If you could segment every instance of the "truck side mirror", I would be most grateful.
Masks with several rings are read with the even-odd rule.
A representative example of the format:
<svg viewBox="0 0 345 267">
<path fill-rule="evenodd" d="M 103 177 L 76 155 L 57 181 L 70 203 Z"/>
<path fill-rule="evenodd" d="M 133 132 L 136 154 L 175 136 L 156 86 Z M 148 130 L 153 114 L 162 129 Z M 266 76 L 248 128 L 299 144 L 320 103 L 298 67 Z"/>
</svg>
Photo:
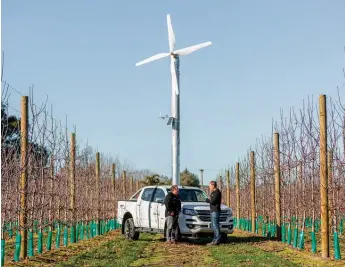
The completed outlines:
<svg viewBox="0 0 345 267">
<path fill-rule="evenodd" d="M 157 197 L 156 202 L 162 204 L 164 203 L 164 200 L 163 199 L 158 198 Z"/>
</svg>

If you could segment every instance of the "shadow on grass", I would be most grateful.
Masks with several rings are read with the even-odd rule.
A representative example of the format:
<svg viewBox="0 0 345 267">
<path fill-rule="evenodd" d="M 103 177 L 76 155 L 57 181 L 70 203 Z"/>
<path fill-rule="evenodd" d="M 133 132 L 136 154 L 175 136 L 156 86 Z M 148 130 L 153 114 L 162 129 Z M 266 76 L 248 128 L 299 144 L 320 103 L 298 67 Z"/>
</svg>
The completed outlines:
<svg viewBox="0 0 345 267">
<path fill-rule="evenodd" d="M 259 236 L 247 236 L 237 237 L 229 236 L 228 240 L 229 239 L 227 243 L 257 243 L 266 241 L 270 240 L 265 237 Z"/>
<path fill-rule="evenodd" d="M 223 244 L 227 244 L 254 243 L 258 243 L 266 241 L 268 241 L 268 239 L 264 237 L 256 236 L 244 236 L 240 237 L 232 236 L 228 236 L 228 240 L 224 242 L 221 243 Z M 212 237 L 208 237 L 192 238 L 184 237 L 180 243 L 183 244 L 190 244 L 194 245 L 205 246 L 212 241 Z M 165 238 L 161 238 L 154 241 L 161 242 L 165 242 Z"/>
</svg>

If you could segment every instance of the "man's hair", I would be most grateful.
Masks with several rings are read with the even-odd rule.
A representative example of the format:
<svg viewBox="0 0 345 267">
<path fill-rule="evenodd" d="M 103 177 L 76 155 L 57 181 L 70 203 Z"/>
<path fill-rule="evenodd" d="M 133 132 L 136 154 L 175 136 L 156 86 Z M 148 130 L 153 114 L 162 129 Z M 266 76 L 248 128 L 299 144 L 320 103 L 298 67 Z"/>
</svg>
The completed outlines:
<svg viewBox="0 0 345 267">
<path fill-rule="evenodd" d="M 176 185 L 172 185 L 174 186 L 171 186 L 170 190 L 173 191 L 178 189 L 178 186 Z"/>
<path fill-rule="evenodd" d="M 217 182 L 215 181 L 211 181 L 210 184 L 214 186 L 216 189 L 217 187 Z"/>
</svg>

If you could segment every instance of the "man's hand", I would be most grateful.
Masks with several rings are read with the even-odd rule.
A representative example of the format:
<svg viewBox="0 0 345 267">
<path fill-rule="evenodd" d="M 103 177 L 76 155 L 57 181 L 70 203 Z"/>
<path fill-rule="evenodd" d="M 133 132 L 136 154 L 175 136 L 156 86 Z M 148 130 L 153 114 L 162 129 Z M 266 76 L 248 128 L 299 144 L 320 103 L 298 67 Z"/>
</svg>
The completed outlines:
<svg viewBox="0 0 345 267">
<path fill-rule="evenodd" d="M 175 212 L 173 211 L 171 212 L 170 213 L 171 216 L 175 216 Z"/>
</svg>

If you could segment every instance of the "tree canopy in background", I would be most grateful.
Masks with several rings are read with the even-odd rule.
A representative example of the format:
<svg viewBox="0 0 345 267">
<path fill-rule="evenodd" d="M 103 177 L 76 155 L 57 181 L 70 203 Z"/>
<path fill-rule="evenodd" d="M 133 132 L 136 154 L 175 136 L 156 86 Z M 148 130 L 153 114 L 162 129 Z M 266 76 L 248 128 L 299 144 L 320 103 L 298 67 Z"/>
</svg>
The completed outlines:
<svg viewBox="0 0 345 267">
<path fill-rule="evenodd" d="M 181 185 L 185 186 L 189 186 L 200 187 L 200 183 L 199 179 L 197 175 L 191 172 L 186 168 L 185 169 L 182 173 L 181 171 L 180 177 L 181 181 Z"/>
<path fill-rule="evenodd" d="M 157 174 L 151 174 L 153 175 L 148 175 L 144 177 L 144 179 L 142 183 L 146 186 L 153 185 L 172 185 L 172 179 L 167 176 L 165 176 Z M 200 187 L 200 183 L 199 179 L 197 175 L 191 172 L 186 168 L 180 175 L 181 183 L 182 186 L 189 186 Z"/>
<path fill-rule="evenodd" d="M 7 106 L 2 103 L 1 106 L 1 144 L 3 148 L 1 153 L 7 154 L 11 154 L 19 158 L 21 151 L 21 141 L 20 143 L 21 136 L 20 127 L 21 123 L 20 119 L 13 115 L 9 115 L 7 111 Z M 33 156 L 36 161 L 41 163 L 45 166 L 48 162 L 49 154 L 48 150 L 43 146 L 33 142 L 28 141 L 28 152 Z"/>
</svg>

